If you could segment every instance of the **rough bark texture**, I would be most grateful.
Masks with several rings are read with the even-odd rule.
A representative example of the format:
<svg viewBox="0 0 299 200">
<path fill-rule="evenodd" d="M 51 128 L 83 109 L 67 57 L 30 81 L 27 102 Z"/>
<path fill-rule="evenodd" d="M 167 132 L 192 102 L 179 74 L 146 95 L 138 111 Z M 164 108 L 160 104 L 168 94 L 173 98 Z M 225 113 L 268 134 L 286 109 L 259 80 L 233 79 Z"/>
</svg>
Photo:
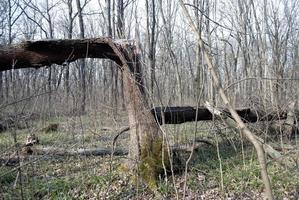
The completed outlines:
<svg viewBox="0 0 299 200">
<path fill-rule="evenodd" d="M 162 133 L 147 105 L 145 98 L 140 70 L 137 50 L 134 48 L 128 51 L 128 60 L 130 60 L 132 65 L 129 67 L 124 56 L 114 44 L 110 44 L 122 63 L 125 103 L 127 107 L 130 130 L 130 146 L 129 153 L 130 161 L 128 165 L 129 169 L 138 169 L 139 172 L 142 178 L 152 190 L 156 191 L 157 187 L 157 179 L 159 174 L 163 172 L 164 167 L 168 167 L 169 160 L 164 143 Z"/>
<path fill-rule="evenodd" d="M 76 60 L 80 58 L 105 58 L 110 59 L 121 65 L 119 58 L 115 54 L 110 46 L 109 47 L 108 41 L 113 41 L 109 38 L 95 38 L 93 39 L 63 40 L 52 40 L 30 41 L 26 41 L 16 45 L 7 46 L 0 49 L 0 71 L 22 68 L 39 68 L 44 66 L 48 66 L 52 64 L 56 64 L 60 65 L 65 63 L 65 64 Z"/>
</svg>

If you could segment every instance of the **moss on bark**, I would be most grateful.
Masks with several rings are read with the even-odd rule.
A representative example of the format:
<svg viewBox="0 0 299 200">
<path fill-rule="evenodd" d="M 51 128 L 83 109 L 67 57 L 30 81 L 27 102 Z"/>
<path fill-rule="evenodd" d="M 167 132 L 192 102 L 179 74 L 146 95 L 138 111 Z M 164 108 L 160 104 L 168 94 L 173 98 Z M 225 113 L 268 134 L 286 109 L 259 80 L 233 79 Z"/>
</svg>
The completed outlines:
<svg viewBox="0 0 299 200">
<path fill-rule="evenodd" d="M 151 190 L 156 191 L 157 189 L 157 181 L 160 174 L 162 174 L 165 169 L 169 169 L 170 163 L 169 157 L 166 146 L 163 142 L 163 138 L 155 138 L 157 139 L 150 141 L 152 142 L 148 145 L 142 146 L 141 151 L 139 168 L 139 172 L 141 177 Z"/>
</svg>

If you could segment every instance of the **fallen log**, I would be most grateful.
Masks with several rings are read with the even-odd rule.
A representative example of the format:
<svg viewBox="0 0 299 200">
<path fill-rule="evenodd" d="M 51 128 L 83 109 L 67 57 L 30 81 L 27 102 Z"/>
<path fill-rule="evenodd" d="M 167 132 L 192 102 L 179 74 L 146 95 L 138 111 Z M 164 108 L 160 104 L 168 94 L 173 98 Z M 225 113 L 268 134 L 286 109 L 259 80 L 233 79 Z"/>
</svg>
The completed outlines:
<svg viewBox="0 0 299 200">
<path fill-rule="evenodd" d="M 204 121 L 213 120 L 213 115 L 207 108 L 203 107 L 197 107 L 199 108 L 188 106 L 183 107 L 156 107 L 151 110 L 152 113 L 155 117 L 156 121 L 160 124 L 179 124 L 187 122 L 198 121 Z M 287 112 L 283 111 L 279 111 L 267 112 L 259 110 L 255 110 L 248 108 L 242 108 L 238 109 L 235 109 L 244 122 L 247 122 L 268 121 L 286 119 L 287 117 Z M 223 113 L 229 117 L 231 117 L 228 111 L 224 109 L 220 109 Z M 299 118 L 299 112 L 294 110 L 295 115 Z M 163 120 L 163 114 L 164 116 L 164 123 Z"/>
<path fill-rule="evenodd" d="M 19 165 L 20 162 L 24 163 L 33 162 L 40 160 L 46 160 L 53 159 L 62 158 L 66 156 L 125 156 L 129 153 L 128 149 L 122 149 L 113 147 L 111 148 L 99 147 L 101 148 L 85 149 L 81 148 L 77 149 L 71 149 L 48 147 L 42 147 L 44 148 L 36 147 L 30 147 L 26 146 L 21 149 L 21 153 L 19 157 L 14 153 L 13 155 L 2 157 L 0 157 L 0 166 L 14 166 Z M 193 144 L 175 144 L 170 147 L 172 154 L 172 158 L 177 168 L 182 168 L 184 162 L 181 161 L 185 159 L 182 153 L 190 153 Z M 213 146 L 213 144 L 207 140 L 200 139 L 196 141 L 195 149 L 199 149 L 203 143 Z M 122 129 L 120 132 L 128 131 L 126 129 Z M 28 149 L 30 152 L 29 154 Z"/>
<path fill-rule="evenodd" d="M 102 147 L 104 148 L 95 148 L 91 149 L 87 148 L 85 149 L 81 148 L 77 149 L 73 149 L 55 148 L 38 148 L 34 149 L 34 151 L 33 155 L 48 155 L 67 156 L 77 156 L 75 155 L 84 156 L 102 156 L 111 155 L 113 151 L 114 155 L 119 155 L 119 156 L 128 154 L 128 151 L 123 149 L 115 149 L 114 151 L 110 148 L 106 148 Z"/>
<path fill-rule="evenodd" d="M 119 148 L 114 149 L 102 147 L 102 148 L 85 149 L 81 148 L 77 149 L 72 149 L 58 148 L 48 147 L 40 148 L 28 147 L 24 148 L 24 146 L 21 150 L 21 154 L 19 158 L 16 154 L 13 154 L 13 156 L 0 157 L 0 166 L 2 165 L 9 166 L 13 166 L 17 165 L 20 161 L 29 160 L 34 160 L 54 158 L 68 156 L 110 156 L 113 152 L 113 155 L 117 156 L 121 156 L 128 155 L 128 150 L 126 149 L 117 149 Z M 30 153 L 27 151 L 30 150 Z"/>
</svg>

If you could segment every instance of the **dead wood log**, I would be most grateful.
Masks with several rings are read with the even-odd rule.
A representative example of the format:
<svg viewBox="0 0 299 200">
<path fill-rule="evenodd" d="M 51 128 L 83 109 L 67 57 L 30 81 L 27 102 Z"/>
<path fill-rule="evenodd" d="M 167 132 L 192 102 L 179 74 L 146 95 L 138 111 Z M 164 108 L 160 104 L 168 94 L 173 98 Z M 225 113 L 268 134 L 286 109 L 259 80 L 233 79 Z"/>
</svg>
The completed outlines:
<svg viewBox="0 0 299 200">
<path fill-rule="evenodd" d="M 113 150 L 110 148 L 105 148 L 83 149 L 76 149 L 54 148 L 40 148 L 34 147 L 36 148 L 25 146 L 21 148 L 21 155 L 22 156 L 18 157 L 16 155 L 4 157 L 0 157 L 0 166 L 2 165 L 9 166 L 13 166 L 18 165 L 18 164 L 22 159 L 22 161 L 27 160 L 32 160 L 47 159 L 51 159 L 59 157 L 72 156 L 110 156 L 112 153 L 116 156 L 123 156 L 128 154 L 128 150 L 124 149 L 120 149 L 118 148 Z"/>
<path fill-rule="evenodd" d="M 156 107 L 151 110 L 152 113 L 155 117 L 156 121 L 161 125 L 163 121 L 163 116 L 164 114 L 165 124 L 178 124 L 182 123 L 195 121 L 197 118 L 197 121 L 207 121 L 213 119 L 213 114 L 205 107 L 199 107 L 197 111 L 196 108 L 196 107 L 186 106 L 182 107 Z M 282 111 L 276 112 L 278 111 L 268 112 L 263 111 L 259 110 L 255 110 L 248 108 L 241 108 L 239 109 L 235 109 L 244 122 L 248 122 L 267 121 L 282 119 L 286 119 L 288 115 L 288 112 Z M 230 113 L 225 109 L 219 109 L 229 117 L 231 117 Z M 297 114 L 299 118 L 299 112 L 295 113 Z"/>
<path fill-rule="evenodd" d="M 82 149 L 84 148 L 74 149 L 70 149 L 51 147 L 33 147 L 23 146 L 21 149 L 21 156 L 19 159 L 14 153 L 12 156 L 0 157 L 0 165 L 13 166 L 17 165 L 21 160 L 25 160 L 30 158 L 33 159 L 46 159 L 59 157 L 70 156 L 112 156 L 110 155 L 117 156 L 121 156 L 128 155 L 129 152 L 128 149 L 115 148 L 113 144 L 113 148 L 107 148 L 103 147 L 99 148 L 90 148 Z M 174 158 L 177 166 L 177 161 L 182 152 L 189 153 L 191 148 L 190 144 L 182 144 L 178 145 L 174 145 L 170 147 L 172 154 L 175 155 Z M 214 145 L 208 141 L 204 140 L 200 140 L 196 145 L 196 149 L 199 149 L 202 145 L 199 143 L 205 143 L 208 145 Z M 124 132 L 128 130 L 123 129 L 119 132 Z"/>
<path fill-rule="evenodd" d="M 52 157 L 52 158 L 64 156 L 110 156 L 113 152 L 113 155 L 117 156 L 121 156 L 129 154 L 127 149 L 114 148 L 116 149 L 102 147 L 100 148 L 90 148 L 82 149 L 84 148 L 74 149 L 70 149 L 51 147 L 33 147 L 25 146 L 24 144 L 24 146 L 20 148 L 21 155 L 19 159 L 15 154 L 8 156 L 0 157 L 0 166 L 2 165 L 6 165 L 8 166 L 16 164 L 20 161 L 20 159 L 33 158 L 40 158 L 45 157 L 47 158 Z"/>
<path fill-rule="evenodd" d="M 102 156 L 111 155 L 112 151 L 112 149 L 110 148 L 106 148 L 102 147 L 104 148 L 92 148 L 94 149 L 88 148 L 84 149 L 82 148 L 78 149 L 74 149 L 56 148 L 36 148 L 35 147 L 33 155 L 38 155 L 65 156 L 77 156 L 75 155 L 84 156 Z M 114 155 L 127 155 L 128 153 L 128 151 L 123 149 L 115 149 L 114 151 Z"/>
</svg>

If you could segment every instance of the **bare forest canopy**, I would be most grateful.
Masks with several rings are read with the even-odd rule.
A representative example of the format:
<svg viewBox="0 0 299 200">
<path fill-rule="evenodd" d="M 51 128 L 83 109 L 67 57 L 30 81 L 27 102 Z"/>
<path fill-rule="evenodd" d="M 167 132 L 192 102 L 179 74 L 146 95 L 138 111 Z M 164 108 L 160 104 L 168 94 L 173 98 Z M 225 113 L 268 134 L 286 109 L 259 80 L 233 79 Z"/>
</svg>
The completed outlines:
<svg viewBox="0 0 299 200">
<path fill-rule="evenodd" d="M 51 40 L 29 41 L 25 41 L 19 44 L 1 47 L 0 52 L 0 71 L 24 68 L 39 68 L 45 66 L 49 66 L 53 64 L 64 65 L 82 58 L 101 58 L 113 60 L 121 66 L 121 62 L 111 47 L 110 44 L 118 45 L 118 47 L 125 56 L 128 56 L 128 51 L 124 48 L 130 48 L 131 50 L 135 48 L 133 45 L 129 45 L 117 44 L 117 42 L 108 37 L 102 37 L 100 38 L 83 39 L 63 40 Z M 157 107 L 150 110 L 159 124 L 178 124 L 186 122 L 208 120 L 212 120 L 213 116 L 207 108 L 203 107 L 198 108 L 189 106 L 184 106 L 180 107 Z M 287 112 L 279 111 L 275 111 L 268 113 L 262 110 L 255 110 L 248 108 L 237 109 L 238 113 L 245 122 L 254 122 L 258 121 L 284 119 L 287 117 Z M 162 116 L 162 112 L 165 118 L 163 123 Z M 2 120 L 3 128 L 5 123 L 5 120 Z M 229 115 L 228 111 L 223 110 L 223 111 Z M 130 66 L 129 61 L 127 66 Z"/>
<path fill-rule="evenodd" d="M 50 45 L 45 39 L 54 39 L 91 38 L 95 38 L 100 35 L 122 40 L 133 38 L 139 42 L 138 46 L 141 50 L 143 76 L 146 80 L 145 85 L 148 97 L 150 94 L 154 105 L 160 105 L 160 99 L 159 95 L 163 94 L 162 105 L 196 105 L 196 98 L 202 93 L 201 102 L 212 101 L 219 105 L 219 99 L 209 77 L 209 71 L 206 66 L 202 54 L 203 49 L 199 48 L 197 41 L 176 1 L 70 1 L 51 0 L 46 1 L 9 0 L 0 0 L 0 28 L 1 62 L 6 62 L 8 68 L 18 68 L 23 64 L 37 68 L 42 64 L 50 66 L 40 71 L 30 70 L 21 70 L 13 74 L 9 72 L 0 72 L 0 99 L 6 104 L 10 102 L 40 93 L 49 93 L 38 100 L 47 102 L 43 105 L 49 105 L 45 113 L 55 108 L 64 112 L 81 107 L 89 109 L 97 102 L 119 109 L 124 103 L 121 80 L 119 79 L 120 71 L 108 61 L 94 62 L 92 58 L 84 63 L 78 62 L 64 68 L 48 64 L 51 62 L 59 64 L 67 63 L 79 57 L 99 57 L 116 59 L 107 45 L 106 50 L 95 55 L 90 52 L 86 55 L 79 55 L 77 51 L 72 53 L 73 58 L 66 55 L 71 53 L 72 49 L 65 48 L 65 44 L 72 41 L 58 42 L 57 47 L 66 49 L 64 53 L 57 55 L 59 51 L 53 47 L 48 46 L 47 50 L 52 54 L 44 57 L 46 52 L 41 49 L 38 59 L 31 63 L 26 60 L 14 59 L 15 63 L 11 63 L 10 59 L 14 53 L 10 51 L 14 46 L 4 49 L 4 45 L 15 44 L 25 40 L 41 39 L 41 42 L 23 42 L 24 48 L 30 49 Z M 266 1 L 262 2 L 255 0 L 234 2 L 228 1 L 184 1 L 202 35 L 206 38 L 206 44 L 210 47 L 214 62 L 219 66 L 219 73 L 221 83 L 231 97 L 234 104 L 239 107 L 247 107 L 253 104 L 282 107 L 290 101 L 298 98 L 297 90 L 299 81 L 298 60 L 298 4 L 296 0 L 284 1 Z M 106 46 L 97 39 L 87 48 L 91 49 L 97 46 Z M 38 104 L 35 110 L 41 110 L 42 104 Z M 63 102 L 55 101 L 56 98 L 64 98 Z M 86 48 L 86 45 L 80 45 L 75 48 Z M 11 87 L 16 89 L 14 96 Z M 6 70 L 2 65 L 0 70 Z M 62 57 L 68 57 L 65 61 Z M 26 54 L 20 55 L 24 58 Z"/>
</svg>

